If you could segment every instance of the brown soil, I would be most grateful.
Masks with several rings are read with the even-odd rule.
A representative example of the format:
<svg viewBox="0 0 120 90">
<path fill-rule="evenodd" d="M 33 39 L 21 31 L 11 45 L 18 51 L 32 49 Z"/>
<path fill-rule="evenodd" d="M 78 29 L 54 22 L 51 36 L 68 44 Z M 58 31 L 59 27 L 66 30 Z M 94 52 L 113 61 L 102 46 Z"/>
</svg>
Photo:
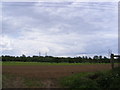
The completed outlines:
<svg viewBox="0 0 120 90">
<path fill-rule="evenodd" d="M 49 79 L 58 78 L 74 74 L 74 73 L 85 72 L 92 72 L 105 70 L 109 70 L 111 69 L 111 65 L 109 64 L 98 64 L 94 65 L 65 65 L 61 66 L 63 65 L 57 66 L 4 66 L 2 67 L 3 73 L 9 73 L 18 75 L 22 75 L 28 77 L 36 77 L 45 79 L 47 78 Z"/>
</svg>

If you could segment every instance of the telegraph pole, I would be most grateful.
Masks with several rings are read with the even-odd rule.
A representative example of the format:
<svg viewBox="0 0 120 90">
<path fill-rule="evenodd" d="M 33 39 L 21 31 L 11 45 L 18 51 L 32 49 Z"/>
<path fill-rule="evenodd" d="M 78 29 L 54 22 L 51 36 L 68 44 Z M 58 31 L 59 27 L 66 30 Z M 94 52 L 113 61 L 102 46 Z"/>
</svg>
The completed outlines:
<svg viewBox="0 0 120 90">
<path fill-rule="evenodd" d="M 47 56 L 47 52 L 46 51 L 45 56 Z"/>
<path fill-rule="evenodd" d="M 111 54 L 111 66 L 113 70 L 114 68 L 114 54 Z"/>
<path fill-rule="evenodd" d="M 39 56 L 40 58 L 41 54 L 39 51 Z"/>
</svg>

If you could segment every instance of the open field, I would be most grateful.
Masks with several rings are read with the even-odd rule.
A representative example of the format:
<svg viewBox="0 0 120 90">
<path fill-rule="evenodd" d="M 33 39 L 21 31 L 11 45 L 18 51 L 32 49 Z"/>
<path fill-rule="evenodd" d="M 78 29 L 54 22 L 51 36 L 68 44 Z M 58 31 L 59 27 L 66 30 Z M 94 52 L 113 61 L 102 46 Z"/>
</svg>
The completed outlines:
<svg viewBox="0 0 120 90">
<path fill-rule="evenodd" d="M 111 68 L 111 64 L 89 64 L 73 65 L 51 65 L 47 64 L 49 65 L 20 65 L 22 66 L 18 65 L 4 65 L 2 66 L 3 72 L 4 73 L 10 73 L 18 75 L 22 75 L 28 77 L 32 77 L 47 78 L 57 78 L 70 75 L 75 73 L 86 72 L 93 72 L 106 70 L 110 70 Z M 116 65 L 117 67 L 117 64 Z"/>
<path fill-rule="evenodd" d="M 111 69 L 111 64 L 98 64 L 82 63 L 75 63 L 77 64 L 69 63 L 37 63 L 30 62 L 32 63 L 26 62 L 15 62 L 17 63 L 11 62 L 6 62 L 2 64 L 3 80 L 3 87 L 11 88 L 10 87 L 16 88 L 20 87 L 27 88 L 29 87 L 38 88 L 36 87 L 41 88 L 56 88 L 60 87 L 58 83 L 57 85 L 59 79 L 65 77 L 65 76 L 69 76 L 80 73 L 85 73 L 101 71 L 106 71 Z M 119 64 L 115 64 L 116 67 Z"/>
<path fill-rule="evenodd" d="M 110 64 L 108 63 L 51 63 L 45 62 L 47 63 L 43 62 L 14 62 L 10 61 L 12 62 L 1 62 L 2 65 L 13 66 L 13 65 L 16 66 L 25 65 L 29 66 L 30 64 L 30 66 L 33 65 L 89 65 L 102 64 Z"/>
</svg>

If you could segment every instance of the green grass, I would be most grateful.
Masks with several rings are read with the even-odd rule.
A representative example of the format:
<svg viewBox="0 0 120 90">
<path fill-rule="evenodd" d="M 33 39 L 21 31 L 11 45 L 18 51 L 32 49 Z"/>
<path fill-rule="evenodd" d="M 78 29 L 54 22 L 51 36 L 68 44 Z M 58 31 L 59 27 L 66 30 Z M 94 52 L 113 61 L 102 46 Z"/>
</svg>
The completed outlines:
<svg viewBox="0 0 120 90">
<path fill-rule="evenodd" d="M 36 78 L 38 79 L 34 78 L 24 78 L 24 82 L 25 86 L 30 87 L 28 88 L 35 87 L 43 87 L 43 84 L 42 84 L 40 79 Z"/>
<path fill-rule="evenodd" d="M 97 64 L 110 64 L 108 63 L 55 63 L 41 62 L 15 62 L 11 61 L 13 62 L 2 62 L 2 65 L 12 66 L 15 65 L 13 66 L 24 65 L 84 65 Z"/>
<path fill-rule="evenodd" d="M 120 87 L 120 67 L 118 67 L 113 70 L 106 71 L 96 72 L 86 72 L 77 74 L 73 74 L 73 75 L 62 78 L 59 80 L 61 85 L 61 87 L 67 88 L 71 88 L 71 90 L 78 90 L 78 88 L 87 88 L 85 89 L 90 88 L 97 90 L 109 90 L 113 88 L 119 89 Z"/>
<path fill-rule="evenodd" d="M 61 87 L 66 88 L 73 88 L 71 90 L 73 89 L 74 90 L 78 88 L 96 88 L 96 83 L 89 79 L 88 77 L 93 75 L 96 73 L 92 72 L 82 72 L 84 73 L 74 74 L 70 76 L 67 76 L 63 78 L 61 78 L 59 82 L 60 82 Z"/>
<path fill-rule="evenodd" d="M 18 75 L 5 73 L 2 75 L 2 87 L 5 88 L 28 88 L 41 87 L 39 88 L 43 87 L 43 84 L 42 84 L 40 79 L 34 77 L 30 78 Z"/>
</svg>

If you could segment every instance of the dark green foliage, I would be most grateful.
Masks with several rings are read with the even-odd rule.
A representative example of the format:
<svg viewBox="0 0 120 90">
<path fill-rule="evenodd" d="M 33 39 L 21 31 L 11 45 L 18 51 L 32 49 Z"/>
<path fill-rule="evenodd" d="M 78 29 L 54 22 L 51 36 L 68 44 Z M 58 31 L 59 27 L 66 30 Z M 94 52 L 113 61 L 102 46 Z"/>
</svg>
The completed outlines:
<svg viewBox="0 0 120 90">
<path fill-rule="evenodd" d="M 97 81 L 98 85 L 99 83 L 100 88 L 108 89 L 111 88 L 120 88 L 120 67 L 116 67 L 118 68 L 115 68 L 109 72 L 100 77 Z"/>
<path fill-rule="evenodd" d="M 62 86 L 65 88 L 68 87 L 66 88 L 70 88 L 70 90 L 79 90 L 84 88 L 85 89 L 90 89 L 99 90 L 98 87 L 97 83 L 93 80 L 87 77 L 92 74 L 86 73 L 82 73 L 80 74 L 76 74 L 68 77 L 64 77 L 64 78 L 60 80 Z"/>
<path fill-rule="evenodd" d="M 113 79 L 112 83 L 110 83 L 110 88 L 119 88 L 120 90 L 120 77 L 118 78 Z"/>
<path fill-rule="evenodd" d="M 86 76 L 90 79 L 95 80 L 96 80 L 100 77 L 104 75 L 104 73 L 102 72 L 95 72 L 94 74 Z"/>
<path fill-rule="evenodd" d="M 115 69 L 108 72 L 96 72 L 92 74 L 85 73 L 87 74 L 85 75 L 80 74 L 76 76 L 77 75 L 73 75 L 69 77 L 64 77 L 66 78 L 61 79 L 61 84 L 63 87 L 72 88 L 73 90 L 79 88 L 91 89 L 89 88 L 93 89 L 102 90 L 109 90 L 114 88 L 115 89 L 120 89 L 120 67 L 119 67 L 115 68 Z"/>
<path fill-rule="evenodd" d="M 86 78 L 71 78 L 71 79 L 64 81 L 62 82 L 64 82 L 63 85 L 63 86 L 67 86 L 69 88 L 74 88 L 72 89 L 76 88 L 74 89 L 81 88 L 96 88 L 97 90 L 97 83 L 90 79 Z"/>
<path fill-rule="evenodd" d="M 31 56 L 25 56 L 23 53 L 23 55 L 19 57 L 18 56 L 14 57 L 16 56 L 1 56 L 3 62 L 4 61 L 13 61 L 28 62 L 47 62 L 54 63 L 52 62 L 57 63 L 110 63 L 110 59 L 106 58 L 107 57 L 98 56 L 94 56 L 93 58 L 85 56 L 81 57 L 80 56 L 78 57 L 72 57 L 74 58 L 69 57 L 65 58 L 66 57 L 59 57 L 45 56 L 46 57 L 42 56 L 35 56 L 29 57 Z M 118 62 L 118 60 L 115 60 L 115 62 Z"/>
<path fill-rule="evenodd" d="M 112 77 L 111 79 L 112 75 L 111 74 L 107 74 L 102 76 L 97 80 L 97 84 L 98 83 L 100 88 L 104 89 L 108 89 L 106 88 L 110 87 L 110 83 L 112 83 Z"/>
</svg>

